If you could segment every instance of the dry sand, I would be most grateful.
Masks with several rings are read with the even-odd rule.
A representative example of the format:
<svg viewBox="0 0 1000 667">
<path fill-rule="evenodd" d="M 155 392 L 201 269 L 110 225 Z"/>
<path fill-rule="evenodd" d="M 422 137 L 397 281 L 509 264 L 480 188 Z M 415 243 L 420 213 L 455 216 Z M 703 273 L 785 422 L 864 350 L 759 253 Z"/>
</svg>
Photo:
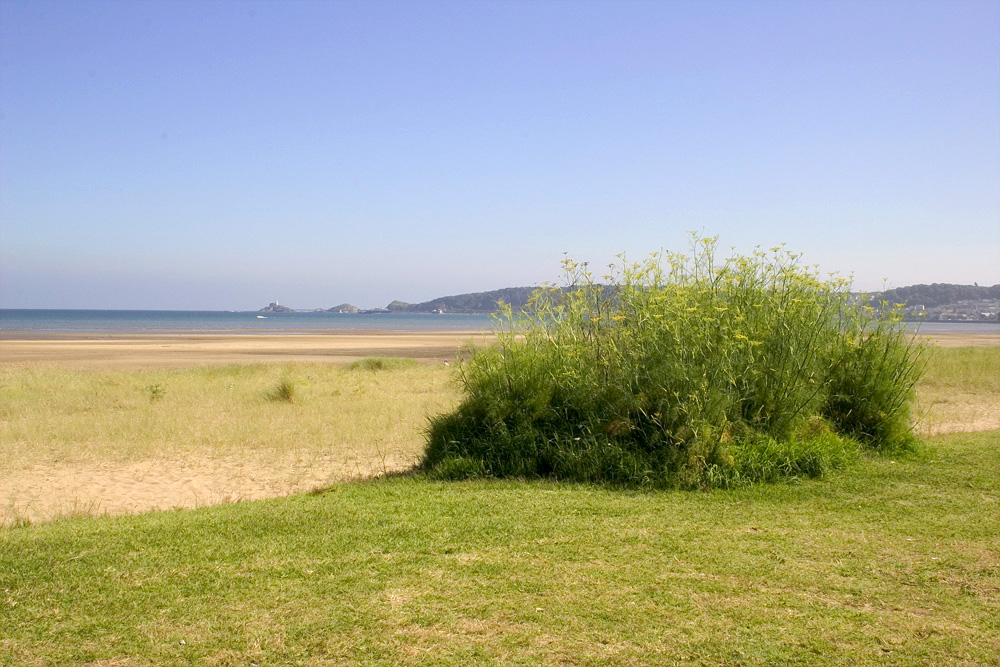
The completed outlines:
<svg viewBox="0 0 1000 667">
<path fill-rule="evenodd" d="M 280 458 L 257 459 L 245 456 L 185 456 L 181 458 L 160 458 L 124 463 L 107 463 L 38 465 L 5 473 L 0 481 L 0 526 L 26 520 L 35 523 L 63 516 L 131 514 L 153 510 L 202 507 L 222 503 L 279 497 L 327 487 L 343 481 L 403 470 L 415 463 L 412 458 L 390 456 L 383 460 L 337 460 L 330 457 L 291 454 Z"/>
<path fill-rule="evenodd" d="M 453 358 L 460 349 L 472 342 L 483 344 L 492 338 L 483 332 L 428 332 L 410 333 L 349 331 L 326 334 L 257 335 L 253 334 L 178 334 L 147 336 L 122 335 L 56 336 L 35 337 L 6 334 L 0 340 L 0 365 L 15 363 L 49 363 L 76 369 L 108 369 L 123 370 L 147 368 L 180 367 L 227 363 L 282 362 L 348 363 L 364 356 L 398 356 L 431 361 Z"/>
<path fill-rule="evenodd" d="M 947 332 L 928 334 L 921 334 L 917 337 L 925 338 L 933 344 L 943 347 L 977 347 L 1000 346 L 1000 325 L 995 333 L 971 332 Z"/>
<path fill-rule="evenodd" d="M 390 452 L 383 458 L 339 460 L 315 455 L 289 454 L 281 460 L 255 460 L 251 457 L 193 456 L 115 463 L 37 465 L 27 469 L 1 471 L 0 478 L 0 526 L 22 520 L 36 521 L 74 514 L 93 515 L 131 513 L 160 509 L 183 508 L 283 496 L 333 484 L 348 479 L 402 470 L 414 463 L 414 453 Z M 365 356 L 404 356 L 435 363 L 454 357 L 459 349 L 471 342 L 486 343 L 491 337 L 478 332 L 426 332 L 416 333 L 341 332 L 321 335 L 220 335 L 108 336 L 31 338 L 9 336 L 0 340 L 0 372 L 4 364 L 51 364 L 78 369 L 118 369 L 177 367 L 239 362 L 306 362 L 346 363 Z M 934 422 L 932 434 L 1000 428 L 1000 411 L 995 407 L 985 415 L 979 405 L 966 422 Z M 1000 345 L 1000 334 L 941 334 L 933 336 L 933 342 L 943 346 Z"/>
</svg>

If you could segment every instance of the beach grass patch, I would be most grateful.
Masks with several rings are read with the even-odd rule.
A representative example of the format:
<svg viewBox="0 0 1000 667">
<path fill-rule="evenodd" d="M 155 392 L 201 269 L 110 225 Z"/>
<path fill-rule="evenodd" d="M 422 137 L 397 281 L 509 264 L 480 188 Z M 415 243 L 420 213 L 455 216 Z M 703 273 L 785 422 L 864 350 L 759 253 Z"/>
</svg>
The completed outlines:
<svg viewBox="0 0 1000 667">
<path fill-rule="evenodd" d="M 361 374 L 333 365 L 311 364 L 236 364 L 176 369 L 121 371 L 73 370 L 43 365 L 0 368 L 0 465 L 15 467 L 60 463 L 110 463 L 186 453 L 228 455 L 289 452 L 306 449 L 316 452 L 363 451 L 372 440 L 402 445 L 416 458 L 422 448 L 422 429 L 428 416 L 450 409 L 457 395 L 448 368 L 416 364 L 389 374 Z M 270 393 L 291 394 L 294 402 L 267 400 Z M 164 389 L 160 398 L 150 399 L 156 385 Z"/>
<path fill-rule="evenodd" d="M 273 387 L 265 393 L 266 398 L 273 402 L 278 402 L 291 403 L 295 400 L 296 386 L 295 380 L 289 375 L 283 375 Z"/>
</svg>

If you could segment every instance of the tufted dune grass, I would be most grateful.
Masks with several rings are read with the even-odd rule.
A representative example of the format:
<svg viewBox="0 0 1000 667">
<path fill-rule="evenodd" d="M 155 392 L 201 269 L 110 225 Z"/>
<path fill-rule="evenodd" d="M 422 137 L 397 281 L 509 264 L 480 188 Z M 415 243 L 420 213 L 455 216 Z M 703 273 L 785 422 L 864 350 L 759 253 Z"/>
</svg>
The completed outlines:
<svg viewBox="0 0 1000 667">
<path fill-rule="evenodd" d="M 916 427 L 917 432 L 927 437 L 954 430 L 953 424 L 965 424 L 969 430 L 981 430 L 1000 427 L 1000 347 L 988 347 L 933 348 L 929 354 L 927 370 L 918 387 L 915 415 L 918 420 Z"/>
</svg>

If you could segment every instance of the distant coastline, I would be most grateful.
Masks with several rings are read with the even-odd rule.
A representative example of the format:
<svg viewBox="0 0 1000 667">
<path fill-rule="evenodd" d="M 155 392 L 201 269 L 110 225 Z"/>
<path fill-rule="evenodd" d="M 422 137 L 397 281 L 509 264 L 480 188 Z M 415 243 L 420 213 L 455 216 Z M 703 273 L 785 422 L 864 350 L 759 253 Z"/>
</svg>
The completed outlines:
<svg viewBox="0 0 1000 667">
<path fill-rule="evenodd" d="M 389 313 L 490 315 L 497 312 L 499 301 L 508 304 L 516 311 L 523 308 L 537 289 L 536 287 L 515 287 L 484 292 L 470 293 L 441 297 L 425 302 L 413 304 L 397 300 L 393 301 L 383 308 L 362 309 L 349 303 L 344 303 L 327 309 L 317 308 L 313 311 L 293 309 L 276 301 L 257 311 L 263 313 L 302 312 L 324 312 L 344 314 L 363 314 L 368 315 Z"/>
<path fill-rule="evenodd" d="M 328 309 L 297 310 L 274 301 L 258 311 L 232 311 L 0 309 L 0 337 L 9 338 L 15 335 L 125 334 L 190 333 L 287 334 L 353 330 L 377 332 L 434 331 L 481 331 L 491 329 L 498 301 L 505 301 L 516 311 L 522 309 L 536 288 L 521 287 L 444 297 L 417 304 L 394 301 L 384 308 L 360 309 L 346 302 Z M 941 325 L 950 330 L 974 331 L 981 325 L 984 333 L 996 332 L 1000 322 L 1000 285 L 989 287 L 937 284 L 915 286 L 866 295 L 876 306 L 883 299 L 890 303 L 904 303 L 905 319 L 926 332 L 936 331 Z"/>
<path fill-rule="evenodd" d="M 989 287 L 974 285 L 936 284 L 923 284 L 871 293 L 856 293 L 858 298 L 867 298 L 873 306 L 880 307 L 882 302 L 903 305 L 904 320 L 918 322 L 1000 322 L 1000 284 Z M 314 311 L 348 314 L 418 313 L 433 314 L 472 314 L 487 315 L 496 313 L 500 302 L 508 304 L 515 312 L 524 308 L 537 288 L 533 287 L 514 287 L 490 291 L 446 296 L 415 304 L 395 300 L 383 308 L 361 309 L 347 302 L 328 309 L 318 308 Z M 275 302 L 257 312 L 263 313 L 303 312 Z M 604 289 L 614 290 L 613 285 Z"/>
</svg>

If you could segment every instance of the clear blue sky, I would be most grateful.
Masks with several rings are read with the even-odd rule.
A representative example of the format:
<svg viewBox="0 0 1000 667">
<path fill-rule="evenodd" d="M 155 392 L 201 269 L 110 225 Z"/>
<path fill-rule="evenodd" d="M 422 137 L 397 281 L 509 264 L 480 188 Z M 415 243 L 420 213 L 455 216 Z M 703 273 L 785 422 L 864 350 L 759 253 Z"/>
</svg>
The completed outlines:
<svg viewBox="0 0 1000 667">
<path fill-rule="evenodd" d="M 1000 1 L 923 1 L 489 1 L 29 1 L 0 0 L 0 307 L 83 308 L 256 309 L 274 300 L 299 308 L 329 307 L 347 301 L 363 307 L 555 280 L 563 253 L 600 267 L 622 252 L 637 259 L 657 249 L 683 250 L 688 229 L 721 236 L 721 246 L 746 251 L 782 243 L 825 270 L 854 275 L 857 289 L 935 282 L 1000 284 Z"/>
</svg>

